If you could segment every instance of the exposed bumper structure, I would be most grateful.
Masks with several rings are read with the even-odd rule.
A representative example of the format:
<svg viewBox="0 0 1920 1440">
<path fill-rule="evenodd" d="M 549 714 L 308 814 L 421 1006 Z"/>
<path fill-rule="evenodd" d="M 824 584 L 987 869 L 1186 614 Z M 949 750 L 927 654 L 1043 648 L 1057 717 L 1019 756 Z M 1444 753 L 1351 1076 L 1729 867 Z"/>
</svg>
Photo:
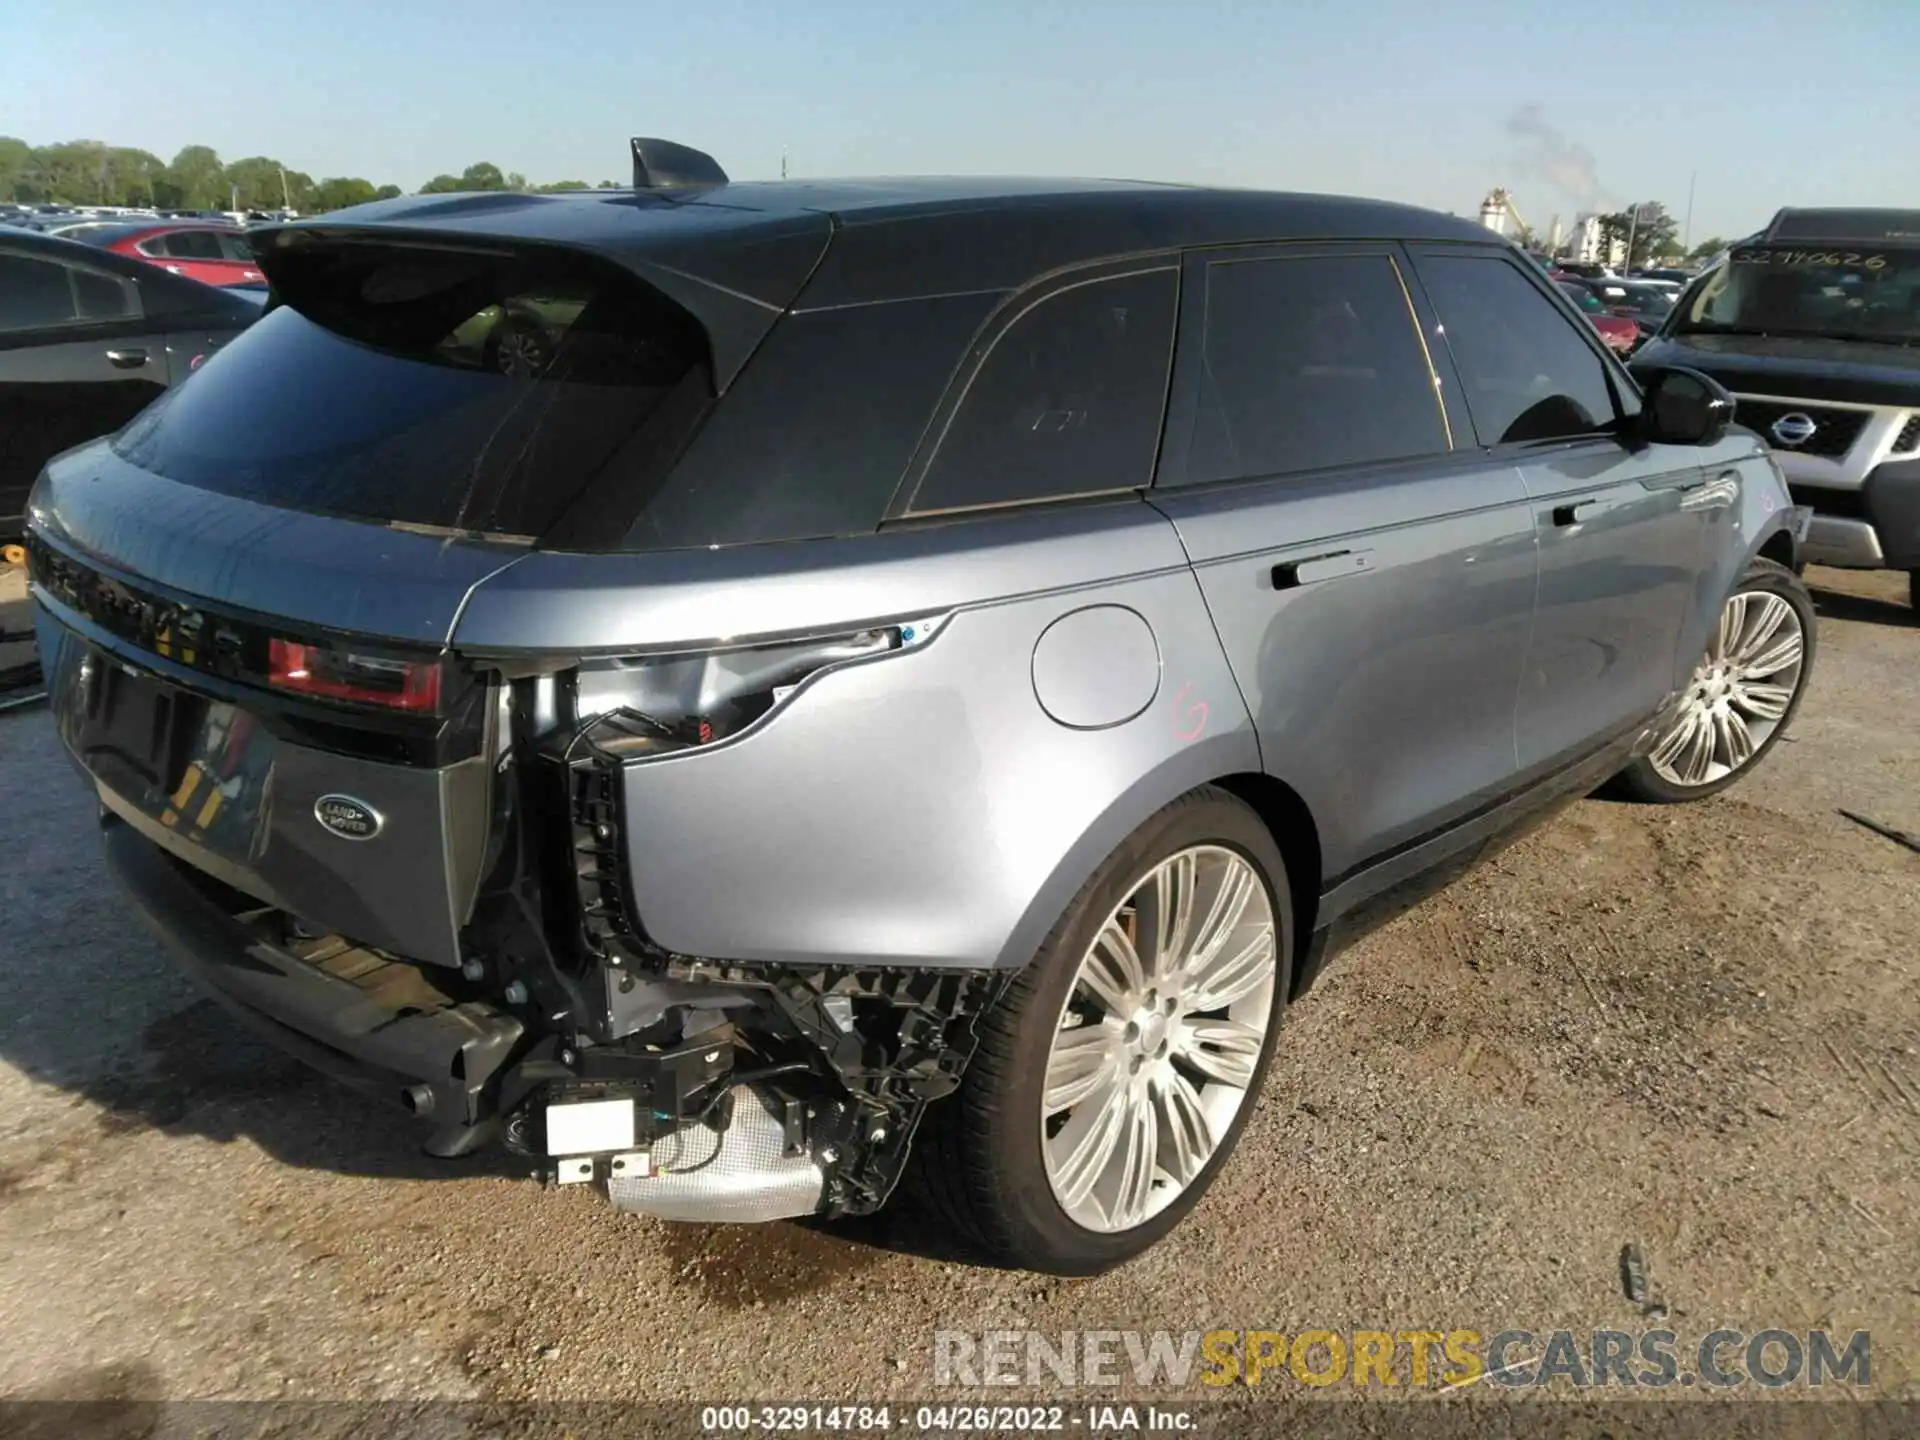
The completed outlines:
<svg viewBox="0 0 1920 1440">
<path fill-rule="evenodd" d="M 430 1149 L 443 1154 L 464 1153 L 490 1134 L 495 1084 L 524 1036 L 520 1020 L 481 1002 L 457 999 L 435 985 L 423 967 L 407 965 L 330 937 L 313 943 L 277 941 L 265 925 L 254 928 L 217 898 L 206 881 L 115 817 L 102 821 L 109 868 L 185 971 L 257 1034 L 334 1078 L 438 1123 Z"/>
<path fill-rule="evenodd" d="M 795 1144 L 763 1091 L 740 1085 L 730 1092 L 733 1119 L 722 1129 L 699 1123 L 679 1128 L 652 1146 L 650 1174 L 610 1176 L 606 1189 L 616 1209 L 675 1221 L 748 1223 L 810 1215 L 820 1209 L 825 1186 L 825 1171 L 804 1145 Z"/>
</svg>

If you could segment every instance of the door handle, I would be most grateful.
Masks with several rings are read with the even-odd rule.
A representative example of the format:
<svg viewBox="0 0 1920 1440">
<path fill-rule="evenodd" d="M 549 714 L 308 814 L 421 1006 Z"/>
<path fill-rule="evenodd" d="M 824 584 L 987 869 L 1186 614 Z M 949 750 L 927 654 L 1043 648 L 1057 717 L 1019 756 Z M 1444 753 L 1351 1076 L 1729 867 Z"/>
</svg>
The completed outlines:
<svg viewBox="0 0 1920 1440">
<path fill-rule="evenodd" d="M 148 351 L 142 348 L 107 349 L 106 358 L 117 369 L 138 369 L 148 362 Z"/>
<path fill-rule="evenodd" d="M 1602 502 L 1596 497 L 1556 506 L 1552 512 L 1553 524 L 1557 527 L 1568 527 L 1580 524 L 1601 512 Z"/>
<path fill-rule="evenodd" d="M 1271 572 L 1272 583 L 1277 590 L 1295 588 L 1348 575 L 1370 572 L 1374 567 L 1374 555 L 1371 550 L 1342 551 L 1275 564 Z"/>
<path fill-rule="evenodd" d="M 1682 511 L 1696 511 L 1724 508 L 1734 503 L 1739 494 L 1739 472 L 1728 469 L 1710 481 L 1703 479 L 1682 488 L 1680 507 Z"/>
</svg>

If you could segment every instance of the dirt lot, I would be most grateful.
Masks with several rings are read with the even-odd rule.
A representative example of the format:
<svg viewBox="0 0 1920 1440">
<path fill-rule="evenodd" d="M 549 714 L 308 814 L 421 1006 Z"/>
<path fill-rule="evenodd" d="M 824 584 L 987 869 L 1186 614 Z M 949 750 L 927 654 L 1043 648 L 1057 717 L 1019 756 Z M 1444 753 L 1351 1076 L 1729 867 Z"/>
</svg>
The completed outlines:
<svg viewBox="0 0 1920 1440">
<path fill-rule="evenodd" d="M 1586 801 L 1448 893 L 1346 955 L 1286 1024 L 1280 1055 L 1235 1161 L 1186 1227 L 1141 1261 L 1094 1281 L 1067 1283 L 953 1264 L 914 1216 L 884 1217 L 849 1235 L 799 1227 L 676 1227 L 614 1214 L 584 1188 L 550 1193 L 504 1173 L 420 1159 L 409 1127 L 239 1036 L 176 974 L 106 886 L 87 803 L 40 710 L 0 715 L 0 777 L 8 802 L 0 1020 L 0 1396 L 902 1399 L 934 1395 L 934 1328 L 985 1329 L 1629 1328 L 1649 1323 L 1621 1296 L 1620 1248 L 1638 1243 L 1675 1330 L 1871 1329 L 1873 1392 L 1920 1400 L 1920 855 L 1841 819 L 1842 806 L 1920 833 L 1920 643 L 1897 577 L 1815 572 L 1824 618 L 1814 687 L 1788 742 L 1731 797 L 1668 810 Z"/>
</svg>

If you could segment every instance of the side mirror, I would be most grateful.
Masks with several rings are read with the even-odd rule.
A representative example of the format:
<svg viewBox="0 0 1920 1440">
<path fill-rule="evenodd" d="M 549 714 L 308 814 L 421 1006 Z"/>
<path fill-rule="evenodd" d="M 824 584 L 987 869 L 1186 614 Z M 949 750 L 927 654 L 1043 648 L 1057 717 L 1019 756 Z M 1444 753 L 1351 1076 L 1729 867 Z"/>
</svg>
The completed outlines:
<svg viewBox="0 0 1920 1440">
<path fill-rule="evenodd" d="M 1712 377 L 1682 366 L 1634 370 L 1643 387 L 1644 401 L 1638 428 L 1642 438 L 1648 442 L 1702 446 L 1713 444 L 1723 437 L 1733 418 L 1736 404 L 1732 395 Z"/>
</svg>

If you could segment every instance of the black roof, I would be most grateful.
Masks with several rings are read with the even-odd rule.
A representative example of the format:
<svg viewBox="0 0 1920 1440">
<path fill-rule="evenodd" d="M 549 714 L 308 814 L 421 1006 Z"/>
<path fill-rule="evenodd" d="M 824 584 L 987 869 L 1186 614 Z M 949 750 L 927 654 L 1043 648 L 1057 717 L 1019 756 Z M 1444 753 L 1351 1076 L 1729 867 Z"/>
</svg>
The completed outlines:
<svg viewBox="0 0 1920 1440">
<path fill-rule="evenodd" d="M 1853 208 L 1782 208 L 1758 238 L 1760 243 L 1798 242 L 1848 244 L 1920 244 L 1920 210 Z"/>
<path fill-rule="evenodd" d="M 1162 253 L 1198 245 L 1343 238 L 1501 243 L 1478 223 L 1403 205 L 1342 197 L 1193 187 L 1136 181 L 963 177 L 726 183 L 693 188 L 583 191 L 541 195 L 501 192 L 399 197 L 252 232 L 262 269 L 273 280 L 276 255 L 310 235 L 401 228 L 471 241 L 486 238 L 553 244 L 590 252 L 635 272 L 698 316 L 714 344 L 716 377 L 723 389 L 778 314 L 946 294 L 1012 290 L 1051 270 L 1114 257 Z"/>
<path fill-rule="evenodd" d="M 612 258 L 659 259 L 703 245 L 738 251 L 744 242 L 765 247 L 784 237 L 840 235 L 824 272 L 808 287 L 807 306 L 844 304 L 960 289 L 1011 288 L 1050 268 L 1110 256 L 1199 245 L 1334 237 L 1489 242 L 1490 232 L 1473 222 L 1399 204 L 1331 196 L 1204 188 L 1126 181 L 964 177 L 734 183 L 687 191 L 598 190 L 542 195 L 499 193 L 409 196 L 360 206 L 284 226 L 296 230 L 375 226 L 548 241 L 592 250 Z M 733 277 L 747 293 L 781 304 L 787 276 L 783 273 L 768 291 L 757 290 L 745 274 Z"/>
</svg>

